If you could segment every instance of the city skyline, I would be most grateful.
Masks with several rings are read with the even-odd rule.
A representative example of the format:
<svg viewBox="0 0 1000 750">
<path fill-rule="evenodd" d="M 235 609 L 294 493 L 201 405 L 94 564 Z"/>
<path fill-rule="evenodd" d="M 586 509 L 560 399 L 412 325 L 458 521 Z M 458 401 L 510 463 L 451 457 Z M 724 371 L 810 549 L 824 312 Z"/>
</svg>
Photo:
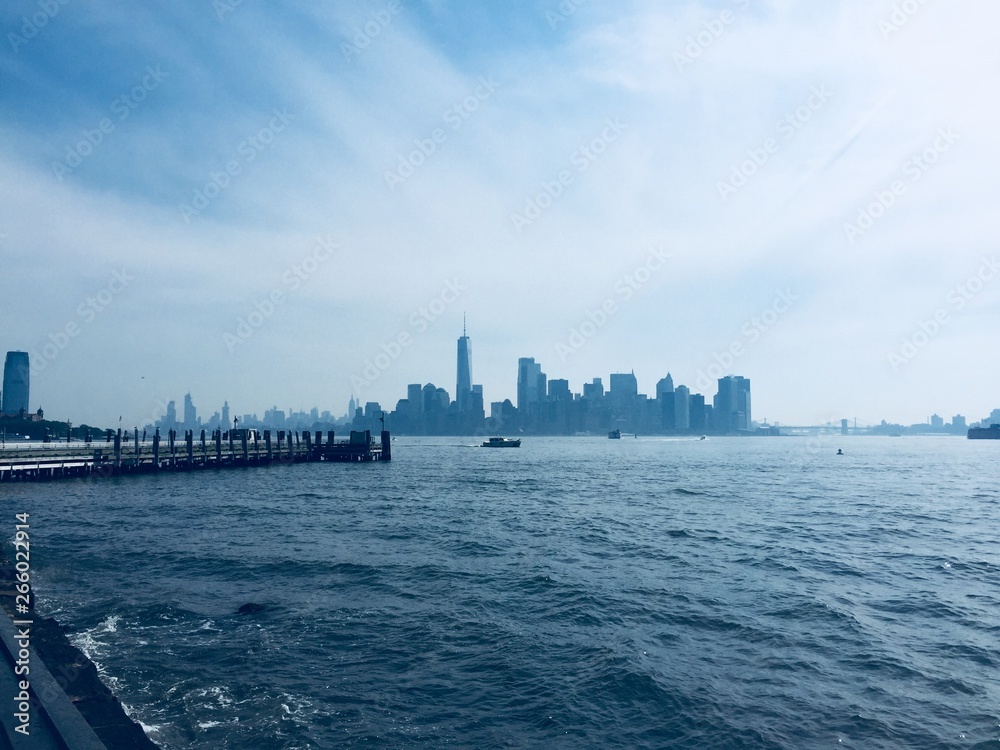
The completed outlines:
<svg viewBox="0 0 1000 750">
<path fill-rule="evenodd" d="M 487 399 L 482 385 L 472 385 L 471 340 L 463 318 L 462 336 L 458 338 L 456 350 L 456 385 L 454 405 L 458 412 L 467 415 L 490 415 L 489 406 L 495 407 L 504 401 L 510 401 L 519 410 L 547 399 L 553 382 L 568 399 L 588 398 L 596 385 L 603 396 L 603 375 L 582 383 L 580 390 L 573 390 L 567 378 L 549 380 L 533 357 L 518 358 L 514 399 L 506 395 L 495 401 Z M 261 425 L 280 426 L 287 420 L 301 426 L 350 422 L 356 410 L 363 410 L 362 405 L 376 404 L 388 414 L 396 401 L 395 397 L 359 399 L 352 393 L 345 413 L 319 406 L 278 408 L 276 401 L 270 408 L 260 409 L 258 403 L 246 410 L 238 409 L 231 414 Z M 222 408 L 204 421 L 199 418 L 189 390 L 183 397 L 182 418 L 177 418 L 177 398 L 159 398 L 145 419 L 124 419 L 124 423 L 150 427 L 160 422 L 191 427 L 207 425 L 224 428 L 231 425 L 229 400 L 224 398 Z M 925 424 L 936 429 L 946 427 L 944 419 L 935 410 L 921 422 L 898 422 L 881 417 L 874 420 L 838 417 L 815 423 L 798 423 L 766 417 L 756 423 L 767 425 L 832 426 L 845 423 L 867 428 L 886 424 L 916 427 Z M 680 382 L 676 389 L 670 372 L 658 380 L 653 389 L 640 388 L 634 371 L 628 374 L 611 372 L 608 378 L 613 391 L 616 378 L 630 378 L 636 383 L 632 388 L 636 394 L 650 393 L 655 401 L 665 393 L 675 393 L 675 403 L 688 404 L 691 396 L 704 398 L 704 394 L 692 393 L 689 387 Z M 0 405 L 5 404 L 4 395 L 8 379 L 16 383 L 17 398 L 28 401 L 30 370 L 29 353 L 9 351 L 5 359 L 4 390 L 0 392 Z M 739 407 L 726 411 L 750 413 L 749 379 L 736 375 L 725 375 L 733 390 L 721 395 L 725 404 L 739 403 Z M 956 413 L 946 426 L 965 429 L 966 423 L 988 425 L 991 420 L 996 421 L 999 409 L 983 409 L 979 412 Z M 417 400 L 422 389 L 433 387 L 448 406 L 452 403 L 451 394 L 428 381 L 423 384 L 406 385 L 405 399 Z M 724 432 L 750 431 L 750 419 L 738 424 L 727 424 L 719 429 Z M 111 417 L 69 420 L 96 425 L 110 424 Z M 461 405 L 463 386 L 467 386 L 465 406 Z M 30 414 L 42 408 L 42 404 L 25 410 Z M 705 382 L 699 381 L 699 389 L 707 390 Z M 17 414 L 0 409 L 0 414 Z M 978 419 L 978 413 L 990 414 Z"/>
<path fill-rule="evenodd" d="M 1000 305 L 995 231 L 983 208 L 996 194 L 1000 105 L 987 92 L 1000 57 L 989 31 L 1000 21 L 1000 8 L 989 5 L 842 1 L 816 5 L 730 0 L 660 5 L 635 0 L 609 4 L 542 1 L 462 7 L 442 3 L 145 5 L 14 2 L 3 5 L 5 94 L 0 104 L 0 305 L 6 348 L 32 355 L 32 399 L 52 414 L 95 420 L 122 413 L 140 421 L 175 391 L 194 388 L 205 403 L 344 404 L 351 398 L 390 400 L 418 377 L 455 387 L 454 340 L 466 311 L 475 334 L 475 386 L 513 398 L 512 363 L 527 354 L 576 385 L 610 369 L 634 370 L 648 394 L 666 369 L 695 392 L 725 374 L 740 373 L 754 383 L 755 410 L 772 420 L 813 424 L 839 420 L 918 422 L 929 412 L 979 414 L 997 401 L 995 333 Z"/>
</svg>

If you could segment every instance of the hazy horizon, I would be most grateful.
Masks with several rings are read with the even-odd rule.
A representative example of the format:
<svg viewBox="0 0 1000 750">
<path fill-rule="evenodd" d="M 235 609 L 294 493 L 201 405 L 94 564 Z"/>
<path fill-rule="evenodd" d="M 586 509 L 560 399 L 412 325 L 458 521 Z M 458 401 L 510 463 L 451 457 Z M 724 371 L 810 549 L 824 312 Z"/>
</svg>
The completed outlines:
<svg viewBox="0 0 1000 750">
<path fill-rule="evenodd" d="M 0 41 L 0 275 L 1 351 L 24 350 L 32 355 L 31 407 L 78 424 L 147 423 L 189 391 L 204 418 L 228 401 L 234 414 L 317 407 L 341 416 L 351 395 L 392 410 L 408 384 L 433 382 L 455 396 L 456 343 L 467 315 L 474 383 L 483 384 L 486 403 L 515 398 L 518 357 L 534 357 L 550 378 L 567 378 L 574 392 L 592 378 L 633 370 L 647 395 L 664 375 L 712 398 L 716 377 L 731 374 L 751 379 L 754 419 L 789 424 L 925 422 L 931 413 L 980 420 L 998 406 L 996 328 L 1000 291 L 997 235 L 988 208 L 996 194 L 999 108 L 991 94 L 1000 56 L 991 39 L 1000 8 L 972 2 L 833 2 L 817 8 L 782 0 L 606 4 L 573 0 L 464 7 L 437 0 L 270 7 L 250 0 L 218 0 L 195 7 L 35 0 L 0 8 L 6 33 Z M 375 379 L 364 372 L 382 354 Z"/>
</svg>

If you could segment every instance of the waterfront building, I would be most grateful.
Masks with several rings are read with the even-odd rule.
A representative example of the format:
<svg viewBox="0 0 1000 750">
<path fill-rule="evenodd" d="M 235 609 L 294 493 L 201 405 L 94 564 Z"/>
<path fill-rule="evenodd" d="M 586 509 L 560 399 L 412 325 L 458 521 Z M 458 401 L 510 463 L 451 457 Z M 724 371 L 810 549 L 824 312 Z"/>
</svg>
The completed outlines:
<svg viewBox="0 0 1000 750">
<path fill-rule="evenodd" d="M 184 398 L 184 426 L 188 429 L 193 429 L 198 426 L 197 411 L 195 407 L 190 393 L 187 393 Z"/>
<path fill-rule="evenodd" d="M 595 400 L 599 401 L 604 398 L 605 392 L 601 378 L 594 378 L 591 383 L 585 383 L 583 387 L 583 398 L 589 400 Z"/>
<path fill-rule="evenodd" d="M 674 429 L 681 431 L 686 431 L 690 429 L 690 391 L 685 385 L 679 385 L 674 392 Z"/>
<path fill-rule="evenodd" d="M 750 380 L 741 376 L 727 376 L 718 380 L 718 392 L 715 397 L 714 410 L 716 421 L 716 432 L 725 433 L 744 432 L 750 430 L 751 420 Z"/>
<path fill-rule="evenodd" d="M 517 409 L 523 420 L 545 400 L 547 377 L 542 371 L 540 364 L 535 362 L 534 358 L 519 358 L 518 363 L 517 396 Z"/>
<path fill-rule="evenodd" d="M 30 374 L 29 356 L 27 352 L 19 351 L 9 351 L 6 355 L 3 376 L 3 380 L 0 403 L 0 412 L 13 416 L 19 415 L 23 412 L 27 416 L 29 409 L 29 396 Z"/>
</svg>

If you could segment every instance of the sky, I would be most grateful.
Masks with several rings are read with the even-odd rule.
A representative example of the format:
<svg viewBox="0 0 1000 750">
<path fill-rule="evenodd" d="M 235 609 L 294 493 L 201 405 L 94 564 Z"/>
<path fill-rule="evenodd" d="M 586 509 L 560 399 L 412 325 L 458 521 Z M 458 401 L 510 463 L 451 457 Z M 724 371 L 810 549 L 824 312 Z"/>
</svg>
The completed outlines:
<svg viewBox="0 0 1000 750">
<path fill-rule="evenodd" d="M 1000 404 L 998 217 L 1000 6 L 980 0 L 883 0 L 665 2 L 580 0 L 303 2 L 13 0 L 0 13 L 0 348 L 32 354 L 31 407 L 76 424 L 147 424 L 188 391 L 206 418 L 227 399 L 234 413 L 262 413 L 272 406 L 346 413 L 350 396 L 392 409 L 411 383 L 433 383 L 455 394 L 457 340 L 467 320 L 475 382 L 483 384 L 486 403 L 516 398 L 517 358 L 534 356 L 550 379 L 566 378 L 576 393 L 593 378 L 634 371 L 645 394 L 666 374 L 711 398 L 723 374 L 751 378 L 755 419 L 784 424 L 923 422 L 933 413 L 981 419 Z"/>
</svg>

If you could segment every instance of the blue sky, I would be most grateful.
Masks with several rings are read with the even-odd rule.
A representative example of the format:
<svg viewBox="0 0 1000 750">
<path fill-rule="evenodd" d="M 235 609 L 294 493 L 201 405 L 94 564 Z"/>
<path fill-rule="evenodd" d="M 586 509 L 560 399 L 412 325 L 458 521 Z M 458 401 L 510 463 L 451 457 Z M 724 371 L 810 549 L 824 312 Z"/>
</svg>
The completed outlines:
<svg viewBox="0 0 1000 750">
<path fill-rule="evenodd" d="M 1000 404 L 995 378 L 1000 277 L 995 279 L 998 107 L 993 96 L 1000 55 L 991 38 L 1000 10 L 980 2 L 832 2 L 819 5 L 772 0 L 673 3 L 529 2 L 475 5 L 434 1 L 343 3 L 81 3 L 6 3 L 0 57 L 0 346 L 33 352 L 32 404 L 73 422 L 148 421 L 164 402 L 190 392 L 206 414 L 228 399 L 236 412 L 260 412 L 272 405 L 344 412 L 351 393 L 391 408 L 411 381 L 455 388 L 455 341 L 468 314 L 474 374 L 490 402 L 515 397 L 516 357 L 533 356 L 578 392 L 586 379 L 634 369 L 647 394 L 665 373 L 690 386 L 719 373 L 752 378 L 755 416 L 792 424 L 838 420 L 919 422 L 934 412 L 980 418 Z M 653 248 L 670 259 L 647 268 Z"/>
</svg>

